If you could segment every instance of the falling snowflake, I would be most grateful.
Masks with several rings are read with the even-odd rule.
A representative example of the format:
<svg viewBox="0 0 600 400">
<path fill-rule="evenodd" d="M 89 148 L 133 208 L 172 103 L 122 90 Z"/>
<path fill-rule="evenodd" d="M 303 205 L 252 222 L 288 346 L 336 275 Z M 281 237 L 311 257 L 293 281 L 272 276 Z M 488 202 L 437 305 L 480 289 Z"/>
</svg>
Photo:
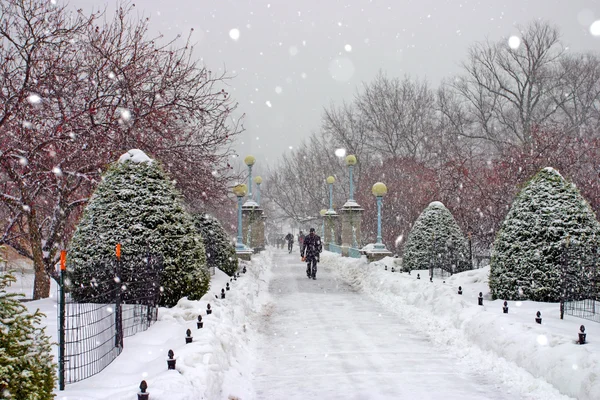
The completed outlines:
<svg viewBox="0 0 600 400">
<path fill-rule="evenodd" d="M 510 48 L 514 50 L 519 48 L 521 41 L 519 37 L 515 36 L 511 36 L 508 41 L 508 44 Z"/>
<path fill-rule="evenodd" d="M 346 44 L 344 47 L 345 51 L 347 52 L 351 52 L 352 50 L 352 46 L 350 44 Z"/>
<path fill-rule="evenodd" d="M 62 176 L 62 171 L 60 167 L 57 166 L 52 169 L 52 172 L 58 177 Z"/>
<path fill-rule="evenodd" d="M 271 102 L 267 100 L 265 103 L 270 109 L 272 106 Z"/>
<path fill-rule="evenodd" d="M 276 86 L 275 91 L 277 94 L 281 94 L 283 90 L 281 86 Z"/>
<path fill-rule="evenodd" d="M 597 37 L 600 36 L 600 20 L 595 20 L 590 26 L 590 32 L 592 35 Z"/>
<path fill-rule="evenodd" d="M 234 28 L 229 31 L 229 35 L 232 40 L 236 41 L 238 40 L 240 36 L 240 31 L 236 28 Z"/>
<path fill-rule="evenodd" d="M 124 121 L 129 121 L 131 118 L 131 112 L 127 109 L 122 108 L 118 109 L 120 119 Z"/>
<path fill-rule="evenodd" d="M 41 98 L 39 95 L 35 94 L 32 94 L 27 97 L 27 101 L 31 104 L 38 104 L 41 102 Z"/>
<path fill-rule="evenodd" d="M 346 149 L 344 148 L 339 148 L 335 150 L 335 154 L 336 156 L 342 158 L 340 157 L 345 157 L 346 153 Z"/>
</svg>

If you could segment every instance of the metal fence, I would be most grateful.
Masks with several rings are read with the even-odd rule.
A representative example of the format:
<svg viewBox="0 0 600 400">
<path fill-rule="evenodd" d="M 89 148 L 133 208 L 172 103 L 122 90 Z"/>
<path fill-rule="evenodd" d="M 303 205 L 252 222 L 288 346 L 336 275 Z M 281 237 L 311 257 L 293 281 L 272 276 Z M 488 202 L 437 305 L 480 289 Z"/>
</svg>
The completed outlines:
<svg viewBox="0 0 600 400">
<path fill-rule="evenodd" d="M 64 385 L 85 379 L 98 373 L 111 363 L 122 351 L 124 338 L 145 330 L 157 319 L 161 275 L 164 267 L 162 257 L 155 255 L 122 256 L 120 260 L 104 260 L 90 264 L 91 271 L 103 271 L 104 279 L 93 279 L 86 285 L 81 283 L 65 286 L 64 281 L 64 271 L 61 277 L 61 296 L 59 315 L 59 388 L 64 391 Z"/>
<path fill-rule="evenodd" d="M 338 245 L 333 243 L 329 243 L 328 245 L 328 249 L 331 253 L 332 252 L 339 254 L 342 254 L 342 247 Z"/>
<path fill-rule="evenodd" d="M 600 322 L 600 275 L 598 270 L 600 258 L 599 248 L 566 243 L 562 245 L 561 258 L 561 297 L 560 306 L 562 319 L 564 313 L 573 316 L 598 322 Z"/>
<path fill-rule="evenodd" d="M 362 255 L 360 249 L 349 247 L 348 252 L 348 256 L 352 258 L 360 258 Z"/>
</svg>

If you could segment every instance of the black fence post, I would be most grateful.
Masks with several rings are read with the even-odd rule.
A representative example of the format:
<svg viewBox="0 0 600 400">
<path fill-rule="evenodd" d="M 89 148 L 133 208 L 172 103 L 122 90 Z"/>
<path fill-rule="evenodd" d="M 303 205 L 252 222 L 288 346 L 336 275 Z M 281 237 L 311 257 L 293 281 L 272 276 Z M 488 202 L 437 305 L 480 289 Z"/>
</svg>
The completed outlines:
<svg viewBox="0 0 600 400">
<path fill-rule="evenodd" d="M 65 390 L 65 318 L 65 299 L 64 276 L 66 268 L 66 250 L 61 250 L 60 267 L 60 291 L 59 314 L 59 390 Z"/>
</svg>

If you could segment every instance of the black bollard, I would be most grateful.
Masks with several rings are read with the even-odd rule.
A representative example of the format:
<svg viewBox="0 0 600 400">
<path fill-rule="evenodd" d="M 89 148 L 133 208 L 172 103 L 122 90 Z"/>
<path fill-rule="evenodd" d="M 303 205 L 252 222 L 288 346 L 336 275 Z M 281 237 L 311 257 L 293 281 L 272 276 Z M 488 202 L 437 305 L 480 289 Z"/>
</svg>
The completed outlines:
<svg viewBox="0 0 600 400">
<path fill-rule="evenodd" d="M 391 269 L 392 274 L 393 273 L 395 272 L 395 268 L 393 266 Z"/>
<path fill-rule="evenodd" d="M 388 269 L 387 265 L 384 266 L 385 271 L 389 270 Z"/>
<path fill-rule="evenodd" d="M 430 282 L 433 282 L 433 276 L 430 276 Z"/>
<path fill-rule="evenodd" d="M 226 290 L 229 291 L 230 289 L 230 287 L 229 283 L 226 283 Z"/>
<path fill-rule="evenodd" d="M 585 327 L 586 326 L 582 325 L 580 327 L 580 332 L 578 333 L 579 339 L 579 344 L 582 345 L 586 343 L 586 338 Z"/>
<path fill-rule="evenodd" d="M 207 315 L 208 315 L 212 314 L 212 310 L 210 304 L 207 304 Z"/>
<path fill-rule="evenodd" d="M 189 329 L 186 330 L 186 335 L 185 340 L 186 344 L 192 343 L 193 339 L 193 337 L 191 335 L 191 330 Z"/>
<path fill-rule="evenodd" d="M 197 328 L 198 329 L 204 328 L 203 327 L 202 316 L 200 315 L 198 315 Z"/>
<path fill-rule="evenodd" d="M 233 280 L 233 278 L 230 278 L 230 282 L 234 281 Z"/>
<path fill-rule="evenodd" d="M 411 271 L 409 269 L 408 274 L 409 275 L 411 275 Z"/>
<path fill-rule="evenodd" d="M 460 285 L 458 289 L 458 294 L 461 295 L 462 295 L 462 288 Z"/>
<path fill-rule="evenodd" d="M 242 272 L 245 274 L 247 271 L 246 266 L 244 266 Z"/>
<path fill-rule="evenodd" d="M 167 362 L 168 366 L 168 370 L 175 370 L 176 366 L 176 361 L 174 358 L 174 354 L 173 350 L 169 350 L 168 353 L 168 357 Z"/>
<path fill-rule="evenodd" d="M 481 291 L 479 294 L 478 300 L 478 304 L 479 306 L 483 306 L 483 296 Z"/>
<path fill-rule="evenodd" d="M 222 289 L 221 292 L 221 299 L 225 299 L 225 289 Z"/>
<path fill-rule="evenodd" d="M 237 278 L 235 274 L 234 273 L 233 280 L 236 281 L 237 281 Z M 239 272 L 238 275 L 239 277 Z"/>
<path fill-rule="evenodd" d="M 537 311 L 535 320 L 537 324 L 542 324 L 541 312 L 539 311 Z"/>
<path fill-rule="evenodd" d="M 420 277 L 420 274 L 417 274 L 417 278 L 419 281 Z"/>
<path fill-rule="evenodd" d="M 502 308 L 503 309 L 503 313 L 508 313 L 508 306 L 507 301 L 504 301 L 504 304 Z"/>
<path fill-rule="evenodd" d="M 138 400 L 148 400 L 149 398 L 149 393 L 146 393 L 148 386 L 145 380 L 142 380 L 140 386 L 139 385 L 140 391 L 141 392 L 137 394 Z"/>
</svg>

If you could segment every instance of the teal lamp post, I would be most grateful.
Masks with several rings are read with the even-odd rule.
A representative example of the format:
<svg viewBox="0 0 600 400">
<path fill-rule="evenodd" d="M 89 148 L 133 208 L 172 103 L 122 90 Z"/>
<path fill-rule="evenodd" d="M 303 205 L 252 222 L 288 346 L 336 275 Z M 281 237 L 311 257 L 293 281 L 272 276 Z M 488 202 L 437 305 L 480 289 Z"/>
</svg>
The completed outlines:
<svg viewBox="0 0 600 400">
<path fill-rule="evenodd" d="M 255 199 L 257 204 L 260 205 L 260 186 L 262 182 L 262 178 L 260 176 L 256 176 L 254 179 L 254 183 L 256 184 L 256 197 Z"/>
<path fill-rule="evenodd" d="M 252 188 L 252 166 L 255 164 L 256 160 L 254 156 L 250 155 L 249 155 L 245 157 L 244 161 L 246 165 L 247 165 L 249 169 L 248 184 L 248 193 L 249 201 L 252 201 L 253 197 Z"/>
<path fill-rule="evenodd" d="M 372 190 L 372 195 L 376 196 L 377 206 L 377 241 L 374 247 L 376 249 L 385 249 L 385 245 L 382 242 L 382 233 L 381 212 L 383 196 L 387 193 L 387 188 L 385 184 L 381 182 L 378 182 L 373 185 Z"/>
<path fill-rule="evenodd" d="M 322 218 L 322 234 L 321 238 L 324 239 L 325 235 L 325 217 L 327 213 L 327 209 L 322 209 L 320 212 L 320 214 Z"/>
<path fill-rule="evenodd" d="M 246 251 L 248 250 L 244 244 L 242 234 L 243 236 L 242 229 L 242 201 L 243 197 L 247 194 L 247 186 L 244 184 L 237 184 L 232 190 L 236 196 L 238 200 L 238 228 L 236 246 L 236 251 Z"/>
<path fill-rule="evenodd" d="M 357 162 L 356 156 L 354 155 L 348 155 L 346 158 L 346 163 L 348 167 L 349 171 L 349 202 L 354 202 L 354 198 L 353 195 L 354 191 L 353 178 L 353 169 Z"/>
</svg>

